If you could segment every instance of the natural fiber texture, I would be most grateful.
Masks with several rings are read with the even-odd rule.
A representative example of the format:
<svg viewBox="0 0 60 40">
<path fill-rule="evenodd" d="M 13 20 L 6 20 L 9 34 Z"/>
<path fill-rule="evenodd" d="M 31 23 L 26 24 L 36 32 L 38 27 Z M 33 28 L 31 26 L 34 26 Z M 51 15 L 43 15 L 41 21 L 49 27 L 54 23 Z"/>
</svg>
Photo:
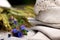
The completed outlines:
<svg viewBox="0 0 60 40">
<path fill-rule="evenodd" d="M 39 20 L 44 23 L 54 26 L 55 24 L 56 27 L 56 23 L 57 24 L 60 24 L 60 0 L 37 0 L 35 6 L 35 12 L 37 16 L 37 18 L 35 19 Z M 54 25 L 52 25 L 53 23 Z M 60 25 L 57 25 L 58 26 Z"/>
</svg>

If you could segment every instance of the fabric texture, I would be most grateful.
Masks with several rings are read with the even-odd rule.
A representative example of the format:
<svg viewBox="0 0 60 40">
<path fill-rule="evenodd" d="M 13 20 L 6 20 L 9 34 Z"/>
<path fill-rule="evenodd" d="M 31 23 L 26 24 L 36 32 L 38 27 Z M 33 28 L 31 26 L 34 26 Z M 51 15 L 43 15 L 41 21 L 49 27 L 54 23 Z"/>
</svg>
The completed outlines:
<svg viewBox="0 0 60 40">
<path fill-rule="evenodd" d="M 60 0 L 36 0 L 36 3 L 34 7 L 35 12 L 37 16 L 36 15 L 36 19 L 45 24 L 46 25 L 52 26 L 53 27 L 60 28 Z"/>
</svg>

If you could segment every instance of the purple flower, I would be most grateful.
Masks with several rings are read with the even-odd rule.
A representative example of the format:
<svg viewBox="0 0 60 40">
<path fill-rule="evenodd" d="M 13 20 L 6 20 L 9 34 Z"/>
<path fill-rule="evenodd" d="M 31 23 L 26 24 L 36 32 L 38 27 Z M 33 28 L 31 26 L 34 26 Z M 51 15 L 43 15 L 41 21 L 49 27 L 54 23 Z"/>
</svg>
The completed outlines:
<svg viewBox="0 0 60 40">
<path fill-rule="evenodd" d="M 17 25 L 17 21 L 14 21 L 14 24 Z"/>
<path fill-rule="evenodd" d="M 21 25 L 20 28 L 21 30 L 25 30 L 26 29 L 25 25 Z"/>
</svg>

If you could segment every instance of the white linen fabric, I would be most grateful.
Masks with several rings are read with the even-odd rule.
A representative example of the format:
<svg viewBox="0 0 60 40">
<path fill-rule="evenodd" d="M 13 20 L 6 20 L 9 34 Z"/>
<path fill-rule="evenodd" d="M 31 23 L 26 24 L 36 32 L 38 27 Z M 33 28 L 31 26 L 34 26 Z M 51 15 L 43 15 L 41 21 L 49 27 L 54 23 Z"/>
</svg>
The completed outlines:
<svg viewBox="0 0 60 40">
<path fill-rule="evenodd" d="M 60 40 L 60 29 L 56 29 L 43 26 L 37 26 L 30 28 L 33 30 L 37 30 L 47 35 L 44 36 L 48 35 L 47 36 L 51 39 L 49 40 Z M 37 37 L 36 35 L 35 39 Z"/>
<path fill-rule="evenodd" d="M 60 28 L 60 0 L 36 0 L 36 3 L 34 7 L 34 10 L 37 16 L 36 19 L 46 24 L 46 25 L 49 25 L 54 27 L 55 26 L 55 27 L 59 27 Z M 57 26 L 56 26 L 57 25 Z"/>
<path fill-rule="evenodd" d="M 5 7 L 11 8 L 9 7 L 11 7 L 10 3 L 6 0 L 0 0 L 0 6 Z"/>
</svg>

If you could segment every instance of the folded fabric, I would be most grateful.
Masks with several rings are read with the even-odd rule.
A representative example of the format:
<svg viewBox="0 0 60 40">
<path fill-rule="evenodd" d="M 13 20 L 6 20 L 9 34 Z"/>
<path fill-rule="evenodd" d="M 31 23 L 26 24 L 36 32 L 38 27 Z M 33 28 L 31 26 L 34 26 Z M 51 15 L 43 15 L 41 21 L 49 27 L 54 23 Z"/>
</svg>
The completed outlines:
<svg viewBox="0 0 60 40">
<path fill-rule="evenodd" d="M 37 26 L 30 28 L 33 30 L 37 30 L 45 34 L 45 37 L 47 35 L 50 39 L 55 40 L 60 40 L 60 29 L 56 29 L 48 27 L 42 26 Z"/>
</svg>

